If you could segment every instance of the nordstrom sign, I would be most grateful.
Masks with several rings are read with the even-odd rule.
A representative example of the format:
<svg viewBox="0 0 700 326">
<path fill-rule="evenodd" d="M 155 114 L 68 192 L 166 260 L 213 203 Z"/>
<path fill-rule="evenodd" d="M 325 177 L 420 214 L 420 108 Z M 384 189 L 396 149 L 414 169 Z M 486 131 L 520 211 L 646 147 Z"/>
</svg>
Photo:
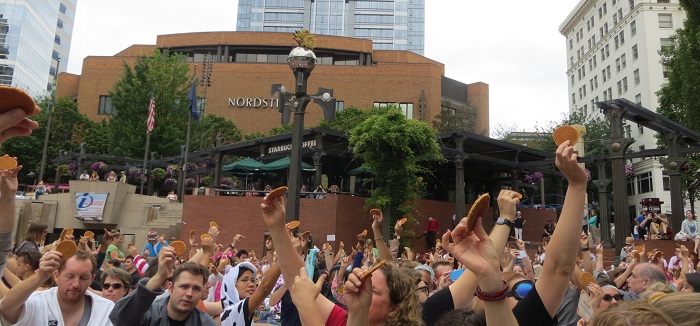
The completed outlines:
<svg viewBox="0 0 700 326">
<path fill-rule="evenodd" d="M 242 97 L 237 98 L 228 98 L 228 107 L 251 108 L 268 108 L 279 107 L 279 99 L 273 98 L 258 98 Z"/>
</svg>

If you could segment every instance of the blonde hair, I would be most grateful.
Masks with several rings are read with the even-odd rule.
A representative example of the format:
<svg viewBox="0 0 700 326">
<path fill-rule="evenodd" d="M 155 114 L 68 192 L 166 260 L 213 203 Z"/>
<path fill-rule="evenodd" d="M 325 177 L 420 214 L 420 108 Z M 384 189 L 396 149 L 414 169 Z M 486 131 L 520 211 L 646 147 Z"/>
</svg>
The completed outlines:
<svg viewBox="0 0 700 326">
<path fill-rule="evenodd" d="M 660 282 L 654 282 L 640 295 L 640 299 L 647 302 L 652 303 L 658 299 L 665 294 L 669 294 L 677 292 L 668 284 Z"/>
<path fill-rule="evenodd" d="M 672 319 L 659 309 L 645 302 L 638 301 L 628 303 L 624 303 L 616 307 L 607 309 L 594 316 L 589 326 L 628 326 L 657 325 L 674 326 L 675 324 Z"/>
<path fill-rule="evenodd" d="M 415 284 L 416 276 L 414 271 L 398 267 L 398 266 L 392 263 L 390 264 L 385 264 L 379 269 L 384 273 L 389 290 L 389 297 L 394 309 L 387 315 L 387 319 L 385 325 L 389 326 L 394 325 L 410 325 L 423 326 L 424 322 L 422 318 L 422 307 L 415 292 Z"/>
<path fill-rule="evenodd" d="M 700 310 L 695 307 L 700 307 L 700 293 L 674 293 L 662 297 L 655 301 L 652 305 L 662 311 L 674 322 L 676 326 L 689 326 L 696 325 L 700 319 Z"/>
</svg>

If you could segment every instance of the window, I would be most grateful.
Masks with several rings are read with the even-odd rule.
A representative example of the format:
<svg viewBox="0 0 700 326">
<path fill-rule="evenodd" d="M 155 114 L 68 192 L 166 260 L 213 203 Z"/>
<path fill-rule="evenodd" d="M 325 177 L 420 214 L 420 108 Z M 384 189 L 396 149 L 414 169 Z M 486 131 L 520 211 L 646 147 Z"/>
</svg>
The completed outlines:
<svg viewBox="0 0 700 326">
<path fill-rule="evenodd" d="M 624 77 L 622 80 L 622 85 L 623 91 L 625 94 L 628 90 L 628 84 L 627 77 Z"/>
<path fill-rule="evenodd" d="M 60 19 L 58 19 L 57 22 L 57 28 L 62 29 L 64 28 L 64 24 L 62 20 Z"/>
<path fill-rule="evenodd" d="M 612 100 L 613 96 L 612 89 L 610 86 L 608 89 L 608 96 L 609 96 L 608 100 Z"/>
<path fill-rule="evenodd" d="M 607 80 L 606 69 L 602 69 L 602 76 L 603 82 L 606 82 Z"/>
<path fill-rule="evenodd" d="M 59 45 L 61 44 L 61 40 L 59 35 L 55 35 L 55 37 L 54 42 Z"/>
<path fill-rule="evenodd" d="M 571 39 L 569 39 L 569 48 L 570 50 L 573 49 L 573 40 Z"/>
<path fill-rule="evenodd" d="M 637 175 L 637 183 L 638 193 L 640 194 L 644 193 L 651 192 L 653 191 L 652 172 L 650 171 L 648 172 L 642 173 Z"/>
<path fill-rule="evenodd" d="M 413 103 L 406 103 L 386 102 L 374 102 L 374 107 L 384 108 L 385 107 L 394 106 L 400 109 L 405 116 L 410 119 L 412 119 L 413 115 Z"/>
<path fill-rule="evenodd" d="M 575 82 L 575 79 L 573 73 L 570 77 L 571 81 L 571 86 L 574 86 Z"/>
<path fill-rule="evenodd" d="M 604 33 L 607 34 L 608 32 L 608 23 L 606 22 L 603 27 L 604 27 Z"/>
<path fill-rule="evenodd" d="M 575 95 L 577 94 L 573 93 L 571 94 L 572 104 L 575 105 L 576 103 L 576 97 Z"/>
<path fill-rule="evenodd" d="M 636 34 L 637 29 L 636 26 L 636 21 L 632 21 L 630 24 L 630 29 L 631 35 L 633 38 Z"/>
<path fill-rule="evenodd" d="M 52 59 L 57 60 L 61 59 L 60 58 L 58 52 L 54 50 L 52 54 Z"/>
<path fill-rule="evenodd" d="M 574 64 L 574 58 L 572 55 L 570 58 L 570 65 L 573 66 Z"/>
<path fill-rule="evenodd" d="M 659 28 L 673 28 L 672 15 L 673 14 L 660 13 L 658 14 Z"/>
<path fill-rule="evenodd" d="M 586 92 L 587 86 L 588 85 L 583 85 L 583 97 L 586 97 L 587 95 L 587 90 Z"/>
<path fill-rule="evenodd" d="M 582 65 L 581 70 L 582 68 L 582 77 L 585 77 L 586 73 L 585 65 Z"/>
<path fill-rule="evenodd" d="M 616 4 L 616 0 L 612 0 L 612 6 L 615 6 Z"/>
<path fill-rule="evenodd" d="M 582 109 L 582 110 L 585 116 L 586 114 L 587 116 L 588 112 L 587 107 L 589 106 L 585 105 L 584 105 Z"/>
<path fill-rule="evenodd" d="M 622 54 L 620 58 L 621 60 L 621 68 L 624 70 L 626 67 L 626 54 Z"/>
<path fill-rule="evenodd" d="M 642 105 L 641 101 L 642 103 L 641 98 L 641 94 L 638 94 L 635 96 L 635 100 L 636 104 L 640 105 L 640 106 Z"/>
<path fill-rule="evenodd" d="M 620 72 L 621 68 L 621 63 L 620 58 L 618 58 L 615 60 L 616 64 L 616 72 Z"/>
<path fill-rule="evenodd" d="M 667 176 L 663 176 L 662 179 L 663 190 L 668 191 L 670 191 L 670 178 Z"/>
<path fill-rule="evenodd" d="M 640 74 L 639 69 L 635 69 L 633 73 L 635 85 L 639 85 L 640 83 Z"/>
<path fill-rule="evenodd" d="M 116 109 L 114 109 L 112 105 L 111 98 L 108 96 L 100 96 L 99 98 L 99 102 L 98 115 L 113 115 L 116 113 Z"/>
<path fill-rule="evenodd" d="M 603 14 L 602 11 L 602 7 L 598 9 L 599 19 L 602 19 Z"/>
<path fill-rule="evenodd" d="M 607 78 L 610 79 L 611 79 L 611 70 L 609 64 L 606 68 Z"/>
<path fill-rule="evenodd" d="M 336 101 L 336 112 L 338 112 L 344 110 L 344 101 Z"/>
<path fill-rule="evenodd" d="M 638 49 L 637 45 L 634 45 L 632 48 L 632 55 L 633 61 L 638 59 Z"/>
<path fill-rule="evenodd" d="M 593 54 L 593 68 L 596 68 L 597 66 L 597 55 L 595 54 Z"/>
<path fill-rule="evenodd" d="M 669 73 L 667 65 L 662 65 L 662 73 L 664 78 L 668 78 Z"/>
<path fill-rule="evenodd" d="M 594 85 L 596 90 L 598 87 L 598 82 L 597 75 L 595 75 L 593 81 L 594 79 Z"/>
<path fill-rule="evenodd" d="M 622 22 L 623 18 L 623 13 L 621 8 L 620 8 L 617 13 L 619 21 Z"/>
<path fill-rule="evenodd" d="M 604 2 L 602 7 L 603 9 L 603 15 L 606 15 L 607 13 L 607 4 L 605 3 Z"/>
<path fill-rule="evenodd" d="M 643 126 L 638 124 L 637 126 L 638 128 L 638 133 L 639 135 L 643 135 L 644 134 L 644 130 Z"/>
<path fill-rule="evenodd" d="M 603 27 L 600 27 L 599 31 L 600 33 L 600 38 L 603 39 L 604 35 Z"/>
<path fill-rule="evenodd" d="M 630 196 L 635 195 L 634 179 L 632 179 L 627 181 L 627 195 Z"/>
<path fill-rule="evenodd" d="M 622 93 L 622 81 L 618 81 L 617 84 L 617 94 L 619 97 Z"/>
<path fill-rule="evenodd" d="M 645 150 L 645 145 L 639 145 L 639 150 L 640 152 Z"/>
<path fill-rule="evenodd" d="M 624 34 L 624 30 L 623 30 L 619 33 L 620 43 L 621 46 L 624 45 L 625 41 Z"/>
<path fill-rule="evenodd" d="M 607 100 L 608 98 L 608 91 L 606 90 L 604 90 L 603 95 L 604 100 Z"/>
<path fill-rule="evenodd" d="M 64 14 L 66 14 L 67 9 L 65 5 L 62 2 L 59 7 L 59 11 Z"/>
<path fill-rule="evenodd" d="M 660 40 L 660 47 L 662 51 L 666 51 L 673 45 L 673 41 L 671 39 L 667 38 L 663 38 L 661 39 Z"/>
<path fill-rule="evenodd" d="M 614 38 L 615 50 L 619 49 L 620 44 L 619 41 L 619 37 L 617 34 Z"/>
<path fill-rule="evenodd" d="M 617 14 L 614 14 L 613 17 L 613 25 L 617 25 L 618 23 L 618 19 Z"/>
</svg>

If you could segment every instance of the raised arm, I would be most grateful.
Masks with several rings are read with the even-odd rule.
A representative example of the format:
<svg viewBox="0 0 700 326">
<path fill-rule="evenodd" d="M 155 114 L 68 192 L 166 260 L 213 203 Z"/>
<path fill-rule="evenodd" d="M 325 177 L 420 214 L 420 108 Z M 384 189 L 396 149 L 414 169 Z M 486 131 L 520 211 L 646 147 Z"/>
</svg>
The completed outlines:
<svg viewBox="0 0 700 326">
<path fill-rule="evenodd" d="M 7 255 L 11 252 L 13 245 L 13 241 L 12 237 L 15 224 L 15 197 L 18 187 L 17 174 L 23 167 L 19 166 L 10 171 L 5 170 L 0 172 L 0 211 L 2 214 L 0 217 L 0 277 L 2 276 L 7 260 Z M 3 114 L 0 118 L 8 114 Z M 0 134 L 1 139 L 3 134 Z"/>
<path fill-rule="evenodd" d="M 266 275 L 262 280 L 260 285 L 251 296 L 248 303 L 249 314 L 251 315 L 257 310 L 267 297 L 272 291 L 281 273 L 280 267 L 278 263 L 273 263 Z"/>
<path fill-rule="evenodd" d="M 57 251 L 50 251 L 43 256 L 40 261 L 40 266 L 37 272 L 11 289 L 0 303 L 0 313 L 4 319 L 11 324 L 15 324 L 19 319 L 24 309 L 24 304 L 33 292 L 41 286 L 44 282 L 50 278 L 59 267 L 62 254 Z"/>
<path fill-rule="evenodd" d="M 590 254 L 589 241 L 588 237 L 586 233 L 582 233 L 580 240 L 580 247 L 582 254 L 583 267 L 585 271 L 592 274 L 595 268 L 595 264 Z"/>
<path fill-rule="evenodd" d="M 373 230 L 375 243 L 379 253 L 379 260 L 386 260 L 387 262 L 391 262 L 395 261 L 387 244 L 385 240 L 382 235 L 382 230 L 383 212 L 379 211 L 379 214 L 373 214 L 372 217 L 373 218 L 372 229 Z"/>
<path fill-rule="evenodd" d="M 295 278 L 295 282 L 290 291 L 293 303 L 297 308 L 299 314 L 300 320 L 303 325 L 316 326 L 321 326 L 325 325 L 325 321 L 320 314 L 316 313 L 316 302 L 321 290 L 323 282 L 325 281 L 326 274 L 322 274 L 316 283 L 309 279 L 305 268 L 302 267 Z"/>
<path fill-rule="evenodd" d="M 542 273 L 536 284 L 536 288 L 544 305 L 551 317 L 555 316 L 557 310 L 567 291 L 571 274 L 575 265 L 579 243 L 581 228 L 580 208 L 584 205 L 587 177 L 584 169 L 577 161 L 578 156 L 567 140 L 557 148 L 555 164 L 568 180 L 568 186 L 559 222 L 552 236 L 546 251 L 546 262 L 543 266 Z"/>
</svg>

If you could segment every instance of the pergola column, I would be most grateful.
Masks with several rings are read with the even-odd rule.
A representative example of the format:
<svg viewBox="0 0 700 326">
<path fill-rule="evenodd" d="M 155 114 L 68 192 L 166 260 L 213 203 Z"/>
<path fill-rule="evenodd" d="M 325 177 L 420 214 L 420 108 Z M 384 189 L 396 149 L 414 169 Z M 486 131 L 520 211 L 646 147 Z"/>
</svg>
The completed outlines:
<svg viewBox="0 0 700 326">
<path fill-rule="evenodd" d="M 613 202 L 613 206 L 615 214 L 615 237 L 613 240 L 616 248 L 622 248 L 625 242 L 625 238 L 631 234 L 631 226 L 630 219 L 628 215 L 628 206 L 625 169 L 625 154 L 630 145 L 635 142 L 633 138 L 623 138 L 623 116 L 627 109 L 619 106 L 615 106 L 603 111 L 610 122 L 610 139 L 600 141 L 608 149 L 612 163 Z"/>
<path fill-rule="evenodd" d="M 681 167 L 687 163 L 687 159 L 679 157 L 679 151 L 678 144 L 680 137 L 679 133 L 674 132 L 670 133 L 664 134 L 668 147 L 668 155 L 666 159 L 660 160 L 669 175 L 671 198 L 671 205 L 672 213 L 670 217 L 671 221 L 669 221 L 675 233 L 680 230 L 684 216 L 684 208 L 682 196 L 681 179 Z"/>
<path fill-rule="evenodd" d="M 456 220 L 460 221 L 462 217 L 466 216 L 465 207 L 466 202 L 465 195 L 464 167 L 464 158 L 458 158 L 453 160 L 455 167 L 455 210 Z"/>
<path fill-rule="evenodd" d="M 594 185 L 596 185 L 598 193 L 598 200 L 599 204 L 598 211 L 598 216 L 601 222 L 601 240 L 605 248 L 612 248 L 613 244 L 611 241 L 609 211 L 607 200 L 608 196 L 608 187 L 612 180 L 606 178 L 606 161 L 597 161 L 596 163 L 598 170 L 598 179 L 593 181 Z"/>
</svg>

